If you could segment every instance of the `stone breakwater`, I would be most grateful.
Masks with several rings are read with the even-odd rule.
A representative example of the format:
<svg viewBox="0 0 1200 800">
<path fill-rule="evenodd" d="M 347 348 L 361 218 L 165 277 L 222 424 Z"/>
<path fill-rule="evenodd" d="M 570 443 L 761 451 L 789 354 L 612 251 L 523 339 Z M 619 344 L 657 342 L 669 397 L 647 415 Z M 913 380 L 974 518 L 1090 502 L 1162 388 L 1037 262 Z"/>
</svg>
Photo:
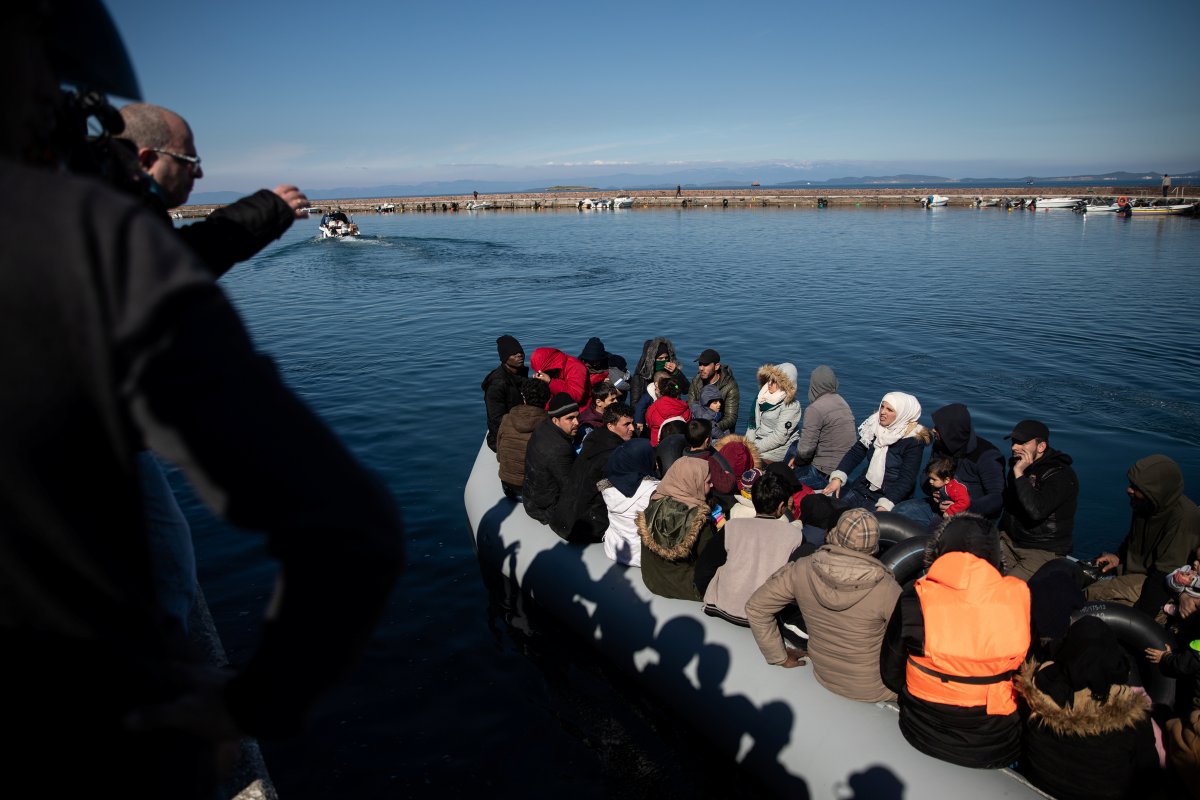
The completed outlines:
<svg viewBox="0 0 1200 800">
<path fill-rule="evenodd" d="M 479 194 L 478 202 L 488 202 L 493 210 L 576 210 L 579 202 L 588 198 L 603 199 L 624 196 L 633 198 L 633 208 L 741 208 L 904 207 L 920 208 L 923 200 L 931 194 L 947 196 L 951 206 L 974 206 L 977 199 L 1008 198 L 1015 200 L 1042 197 L 1115 198 L 1123 195 L 1135 199 L 1162 199 L 1158 188 L 1142 186 L 1135 187 L 1105 186 L 1063 188 L 1059 187 L 1019 185 L 983 188 L 973 187 L 928 189 L 919 187 L 840 188 L 757 188 L 741 190 L 684 189 L 678 196 L 675 190 L 653 190 L 627 193 L 589 189 L 501 194 Z M 464 211 L 475 198 L 469 194 L 419 197 L 385 197 L 350 199 L 312 199 L 313 211 L 340 210 L 350 214 L 380 213 L 381 206 L 390 205 L 395 208 L 382 213 L 440 212 Z M 221 205 L 184 206 L 176 212 L 186 218 L 204 216 Z M 1172 194 L 1172 203 L 1196 202 L 1197 198 Z"/>
</svg>

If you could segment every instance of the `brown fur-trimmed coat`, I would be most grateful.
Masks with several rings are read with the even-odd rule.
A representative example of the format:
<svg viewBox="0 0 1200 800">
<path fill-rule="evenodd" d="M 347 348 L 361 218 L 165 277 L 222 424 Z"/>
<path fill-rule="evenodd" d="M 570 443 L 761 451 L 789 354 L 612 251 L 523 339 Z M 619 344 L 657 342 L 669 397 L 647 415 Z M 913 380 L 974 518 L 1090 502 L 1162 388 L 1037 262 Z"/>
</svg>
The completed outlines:
<svg viewBox="0 0 1200 800">
<path fill-rule="evenodd" d="M 1043 665 L 1031 660 L 1023 666 L 1014 683 L 1028 707 L 1019 770 L 1037 786 L 1062 800 L 1077 798 L 1091 800 L 1140 796 L 1157 781 L 1160 765 L 1150 713 L 1150 699 L 1140 690 L 1124 685 L 1113 685 L 1107 702 L 1099 703 L 1086 688 L 1077 692 L 1070 707 L 1061 708 L 1034 684 L 1033 677 Z"/>
</svg>

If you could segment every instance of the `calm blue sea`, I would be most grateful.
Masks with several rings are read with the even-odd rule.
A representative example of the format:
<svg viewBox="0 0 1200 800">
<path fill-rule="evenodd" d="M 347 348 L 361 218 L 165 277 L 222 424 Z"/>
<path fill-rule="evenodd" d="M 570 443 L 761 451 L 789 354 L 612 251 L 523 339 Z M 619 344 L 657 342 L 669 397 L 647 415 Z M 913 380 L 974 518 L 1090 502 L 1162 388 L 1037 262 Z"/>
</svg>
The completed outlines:
<svg viewBox="0 0 1200 800">
<path fill-rule="evenodd" d="M 410 563 L 366 660 L 331 697 L 305 738 L 265 749 L 276 782 L 284 798 L 497 795 L 681 796 L 739 780 L 725 764 L 713 764 L 647 702 L 590 661 L 590 652 L 513 616 L 501 597 L 487 591 L 469 540 L 461 493 L 485 429 L 480 381 L 496 364 L 495 337 L 510 332 L 526 349 L 552 345 L 575 355 L 593 334 L 634 363 L 646 338 L 671 337 L 690 375 L 700 350 L 715 346 L 750 396 L 759 364 L 792 360 L 804 378 L 819 363 L 832 365 L 859 420 L 891 389 L 915 393 L 928 413 L 951 401 L 969 405 L 979 433 L 1000 446 L 1015 421 L 1032 415 L 1050 425 L 1054 445 L 1074 456 L 1083 487 L 1076 534 L 1077 553 L 1087 557 L 1120 541 L 1128 522 L 1124 473 L 1133 460 L 1160 451 L 1181 462 L 1194 497 L 1200 487 L 1197 331 L 1200 327 L 1200 221 L 981 209 L 691 209 L 604 212 L 504 212 L 362 216 L 357 241 L 318 240 L 316 219 L 299 222 L 281 241 L 222 280 L 260 348 L 275 357 L 287 381 L 389 485 L 407 516 Z M 248 653 L 274 574 L 259 537 L 222 526 L 189 499 L 203 585 L 232 658 Z"/>
</svg>

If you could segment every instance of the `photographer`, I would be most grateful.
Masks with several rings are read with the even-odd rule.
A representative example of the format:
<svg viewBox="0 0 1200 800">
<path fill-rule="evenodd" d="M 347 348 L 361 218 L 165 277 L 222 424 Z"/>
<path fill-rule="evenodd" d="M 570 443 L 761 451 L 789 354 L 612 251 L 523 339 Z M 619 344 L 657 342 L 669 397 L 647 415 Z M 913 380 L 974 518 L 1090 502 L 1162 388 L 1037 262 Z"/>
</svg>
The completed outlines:
<svg viewBox="0 0 1200 800">
<path fill-rule="evenodd" d="M 150 213 L 96 180 L 62 173 L 84 146 L 80 104 L 59 102 L 58 83 L 135 98 L 140 93 L 123 46 L 104 8 L 95 0 L 59 0 L 10 8 L 0 32 L 0 63 L 12 81 L 9 108 L 0 123 L 0 204 L 6 217 L 23 220 L 22 231 L 0 235 L 0 405 L 5 437 L 0 453 L 0 700 L 10 734 L 2 760 L 10 775 L 41 780 L 57 796 L 211 797 L 220 753 L 241 735 L 282 736 L 298 732 L 308 709 L 351 663 L 370 635 L 402 563 L 401 523 L 391 497 L 281 381 L 271 361 L 255 352 L 241 323 L 204 264 Z M 262 623 L 259 647 L 237 673 L 207 668 L 165 624 L 156 599 L 135 456 L 143 442 L 182 466 L 203 497 L 233 525 L 265 535 L 266 548 L 280 563 L 276 588 Z"/>
</svg>

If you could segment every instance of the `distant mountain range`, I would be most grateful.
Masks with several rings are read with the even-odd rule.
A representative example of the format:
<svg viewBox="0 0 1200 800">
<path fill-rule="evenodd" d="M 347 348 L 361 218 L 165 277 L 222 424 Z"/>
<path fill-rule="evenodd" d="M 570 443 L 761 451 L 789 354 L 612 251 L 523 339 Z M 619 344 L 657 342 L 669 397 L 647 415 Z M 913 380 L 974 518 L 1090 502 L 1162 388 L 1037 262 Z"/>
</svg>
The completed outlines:
<svg viewBox="0 0 1200 800">
<path fill-rule="evenodd" d="M 1092 175 L 955 178 L 934 175 L 906 174 L 796 180 L 795 175 L 802 169 L 789 165 L 763 165 L 759 167 L 724 168 L 720 167 L 686 169 L 669 175 L 623 173 L 584 177 L 570 176 L 545 179 L 539 184 L 532 180 L 477 181 L 459 180 L 318 189 L 306 188 L 306 193 L 315 200 L 441 196 L 466 196 L 475 191 L 488 195 L 542 192 L 549 186 L 579 186 L 606 192 L 674 189 L 678 184 L 687 189 L 725 189 L 748 188 L 755 182 L 762 188 L 777 188 L 863 186 L 919 187 L 934 184 L 948 184 L 1000 186 L 1021 185 L 1031 181 L 1039 185 L 1059 183 L 1110 183 L 1115 184 L 1156 183 L 1161 181 L 1161 173 L 1120 171 Z M 193 193 L 189 203 L 197 205 L 229 203 L 246 193 L 220 191 Z M 1190 172 L 1171 175 L 1176 184 L 1200 182 L 1200 169 Z"/>
</svg>

